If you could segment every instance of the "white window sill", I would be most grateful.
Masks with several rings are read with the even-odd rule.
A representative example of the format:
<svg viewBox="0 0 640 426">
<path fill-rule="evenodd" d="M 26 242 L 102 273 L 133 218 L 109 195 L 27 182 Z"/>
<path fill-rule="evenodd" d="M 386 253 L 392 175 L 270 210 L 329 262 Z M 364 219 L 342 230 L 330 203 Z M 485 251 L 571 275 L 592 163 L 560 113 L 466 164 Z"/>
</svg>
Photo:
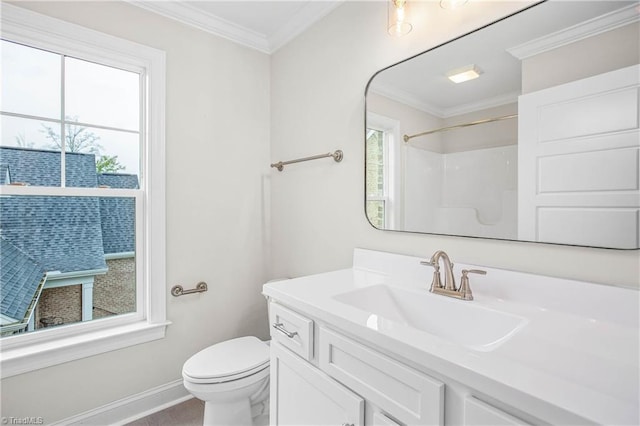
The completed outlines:
<svg viewBox="0 0 640 426">
<path fill-rule="evenodd" d="M 99 354 L 155 340 L 164 338 L 166 327 L 170 322 L 166 322 L 151 324 L 143 321 L 134 323 L 57 339 L 52 341 L 31 344 L 27 346 L 5 349 L 3 348 L 0 354 L 0 368 L 1 378 L 5 378 L 35 370 L 90 356 Z"/>
</svg>

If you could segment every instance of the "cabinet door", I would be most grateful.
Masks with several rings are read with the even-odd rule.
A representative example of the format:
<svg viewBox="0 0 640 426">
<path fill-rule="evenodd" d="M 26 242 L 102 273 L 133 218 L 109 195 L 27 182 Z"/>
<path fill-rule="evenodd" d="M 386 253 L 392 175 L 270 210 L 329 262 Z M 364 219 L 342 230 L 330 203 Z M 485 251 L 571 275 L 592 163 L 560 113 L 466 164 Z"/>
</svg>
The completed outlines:
<svg viewBox="0 0 640 426">
<path fill-rule="evenodd" d="M 528 424 L 502 411 L 479 400 L 469 395 L 465 400 L 464 412 L 465 414 L 465 426 L 527 426 Z"/>
<path fill-rule="evenodd" d="M 401 426 L 400 424 L 391 419 L 380 412 L 374 412 L 372 418 L 372 426 Z"/>
<path fill-rule="evenodd" d="M 273 342 L 271 346 L 270 421 L 271 425 L 333 425 L 338 426 L 347 425 L 360 426 L 364 424 L 364 400 L 308 363 L 300 359 L 278 343 Z"/>
<path fill-rule="evenodd" d="M 444 422 L 444 396 L 445 384 L 387 356 L 328 329 L 320 326 L 319 341 L 319 365 L 322 370 L 366 399 L 370 403 L 378 407 L 400 422 L 409 425 L 427 425 L 442 426 Z"/>
</svg>

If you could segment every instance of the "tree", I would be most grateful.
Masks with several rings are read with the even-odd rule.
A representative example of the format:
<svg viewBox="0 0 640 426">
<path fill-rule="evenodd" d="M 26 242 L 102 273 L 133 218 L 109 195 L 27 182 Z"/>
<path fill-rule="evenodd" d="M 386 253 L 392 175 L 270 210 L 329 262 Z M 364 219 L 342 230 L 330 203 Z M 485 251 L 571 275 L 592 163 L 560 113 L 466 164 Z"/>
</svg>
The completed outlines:
<svg viewBox="0 0 640 426">
<path fill-rule="evenodd" d="M 105 156 L 96 157 L 96 170 L 98 174 L 105 173 L 117 173 L 117 172 L 125 169 L 125 167 L 118 162 L 117 155 L 113 156 L 103 155 Z"/>
<path fill-rule="evenodd" d="M 100 137 L 86 128 L 73 123 L 78 121 L 77 116 L 71 117 L 67 116 L 65 127 L 65 152 L 82 153 L 80 152 L 88 153 L 99 154 L 102 148 L 99 143 Z M 52 127 L 42 124 L 46 138 L 52 141 L 51 149 L 62 150 L 62 145 L 60 136 Z"/>
<path fill-rule="evenodd" d="M 17 146 L 23 148 L 30 148 L 28 149 L 34 148 L 35 144 L 34 142 L 28 142 L 25 137 L 24 133 L 19 133 L 15 138 Z"/>
<path fill-rule="evenodd" d="M 101 155 L 102 147 L 99 142 L 100 137 L 86 128 L 77 124 L 78 116 L 71 117 L 67 116 L 65 126 L 65 152 L 82 153 L 90 153 L 96 155 L 96 169 L 97 173 L 115 173 L 122 170 L 126 167 L 119 163 L 117 156 Z M 57 150 L 62 150 L 62 145 L 60 136 L 52 127 L 42 124 L 45 137 L 51 141 L 51 148 Z"/>
</svg>

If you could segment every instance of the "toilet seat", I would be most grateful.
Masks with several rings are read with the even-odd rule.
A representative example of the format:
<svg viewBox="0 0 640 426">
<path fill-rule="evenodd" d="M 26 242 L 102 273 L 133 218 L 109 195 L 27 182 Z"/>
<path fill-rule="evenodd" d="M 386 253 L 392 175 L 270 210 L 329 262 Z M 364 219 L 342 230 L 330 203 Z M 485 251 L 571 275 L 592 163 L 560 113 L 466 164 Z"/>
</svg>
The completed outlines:
<svg viewBox="0 0 640 426">
<path fill-rule="evenodd" d="M 269 346 L 255 337 L 247 336 L 222 342 L 209 347 L 195 354 L 185 362 L 182 373 L 185 380 L 194 383 L 219 383 L 237 380 L 250 376 L 268 368 L 270 355 Z"/>
</svg>

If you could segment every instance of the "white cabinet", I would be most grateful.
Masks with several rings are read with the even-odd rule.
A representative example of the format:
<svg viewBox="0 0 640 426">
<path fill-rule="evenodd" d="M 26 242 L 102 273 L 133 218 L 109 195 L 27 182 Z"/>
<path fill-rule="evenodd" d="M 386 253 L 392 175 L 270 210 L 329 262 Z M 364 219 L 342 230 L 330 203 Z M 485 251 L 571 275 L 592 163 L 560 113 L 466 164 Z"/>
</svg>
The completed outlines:
<svg viewBox="0 0 640 426">
<path fill-rule="evenodd" d="M 271 303 L 269 311 L 270 323 L 272 327 L 272 339 L 280 343 L 306 360 L 311 360 L 313 353 L 313 321 L 279 304 Z"/>
<path fill-rule="evenodd" d="M 345 425 L 360 426 L 364 425 L 364 400 L 275 341 L 271 346 L 270 425 L 333 425 L 338 426 Z"/>
<path fill-rule="evenodd" d="M 321 369 L 365 398 L 369 402 L 382 409 L 396 419 L 407 425 L 442 425 L 444 420 L 444 384 L 389 357 L 323 327 L 319 327 L 319 361 Z"/>
<path fill-rule="evenodd" d="M 401 426 L 401 425 L 380 412 L 377 411 L 373 413 L 372 420 L 372 426 Z"/>
<path fill-rule="evenodd" d="M 274 426 L 287 425 L 304 426 L 308 425 L 361 426 L 457 425 L 472 426 L 525 426 L 525 422 L 472 396 L 485 396 L 446 378 L 437 379 L 399 361 L 393 357 L 328 328 L 324 324 L 272 301 L 270 305 L 270 322 L 281 326 L 271 328 L 270 424 Z M 446 410 L 451 416 L 445 419 L 445 387 L 450 397 L 446 402 Z"/>
<path fill-rule="evenodd" d="M 479 400 L 473 397 L 469 396 L 465 399 L 464 412 L 464 426 L 526 426 L 528 424 L 502 411 Z"/>
<path fill-rule="evenodd" d="M 270 421 L 272 425 L 364 425 L 366 405 L 368 423 L 374 425 L 433 425 L 442 426 L 444 422 L 444 384 L 389 357 L 319 325 L 311 319 L 273 301 L 270 305 L 270 315 L 272 342 L 271 350 Z M 314 352 L 314 341 L 317 346 Z"/>
</svg>

